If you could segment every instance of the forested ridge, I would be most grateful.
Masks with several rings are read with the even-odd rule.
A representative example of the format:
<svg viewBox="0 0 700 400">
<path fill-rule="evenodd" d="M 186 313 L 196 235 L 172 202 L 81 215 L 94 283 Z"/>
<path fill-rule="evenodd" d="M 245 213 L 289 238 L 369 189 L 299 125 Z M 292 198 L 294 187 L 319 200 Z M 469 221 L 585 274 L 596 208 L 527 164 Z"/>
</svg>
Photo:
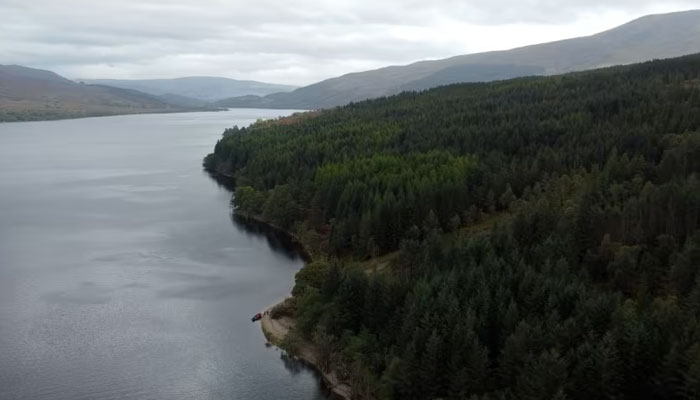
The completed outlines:
<svg viewBox="0 0 700 400">
<path fill-rule="evenodd" d="M 293 299 L 297 338 L 315 341 L 323 355 L 322 367 L 338 365 L 359 398 L 430 399 L 434 398 L 515 399 L 700 399 L 700 75 L 700 54 L 681 58 L 552 77 L 525 78 L 493 83 L 455 85 L 358 103 L 327 111 L 229 129 L 204 162 L 205 169 L 233 176 L 238 184 L 233 203 L 239 213 L 253 215 L 292 232 L 324 255 L 298 273 Z M 368 270 L 361 261 L 397 251 L 394 263 L 379 270 Z M 474 235 L 472 228 L 498 220 L 489 231 Z"/>
<path fill-rule="evenodd" d="M 109 110 L 99 111 L 77 110 L 53 109 L 44 108 L 46 109 L 20 110 L 0 110 L 0 123 L 5 122 L 40 121 L 80 118 L 119 115 L 131 113 L 145 113 L 149 110 L 129 110 L 127 111 L 123 110 L 119 111 Z"/>
</svg>

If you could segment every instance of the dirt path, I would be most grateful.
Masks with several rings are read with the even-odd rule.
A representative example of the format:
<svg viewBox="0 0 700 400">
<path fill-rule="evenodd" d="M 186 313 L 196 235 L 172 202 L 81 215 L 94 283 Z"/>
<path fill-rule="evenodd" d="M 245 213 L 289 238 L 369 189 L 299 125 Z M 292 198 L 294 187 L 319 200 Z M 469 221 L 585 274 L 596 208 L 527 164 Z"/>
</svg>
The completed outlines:
<svg viewBox="0 0 700 400">
<path fill-rule="evenodd" d="M 278 345 L 282 343 L 282 342 L 293 325 L 293 320 L 288 317 L 283 317 L 278 319 L 274 319 L 270 317 L 269 313 L 265 313 L 261 320 L 261 326 L 266 338 L 272 343 Z"/>
</svg>

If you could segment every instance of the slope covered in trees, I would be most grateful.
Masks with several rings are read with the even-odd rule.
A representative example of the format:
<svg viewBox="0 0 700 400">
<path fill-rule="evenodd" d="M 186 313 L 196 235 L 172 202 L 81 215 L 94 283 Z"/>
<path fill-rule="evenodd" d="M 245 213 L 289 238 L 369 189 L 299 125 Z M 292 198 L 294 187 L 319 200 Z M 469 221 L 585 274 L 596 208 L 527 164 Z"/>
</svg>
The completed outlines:
<svg viewBox="0 0 700 400">
<path fill-rule="evenodd" d="M 133 90 L 122 89 L 106 86 L 78 84 L 49 71 L 14 65 L 0 65 L 0 122 L 88 117 L 93 116 L 144 113 L 193 111 L 195 107 L 185 107 L 173 105 L 160 98 Z"/>
<path fill-rule="evenodd" d="M 233 201 L 239 212 L 251 214 L 291 231 L 325 255 L 298 274 L 294 294 L 297 336 L 315 341 L 329 364 L 340 365 L 359 398 L 589 399 L 695 399 L 700 397 L 700 92 L 700 55 L 546 78 L 527 78 L 495 83 L 457 85 L 352 104 L 334 110 L 227 130 L 204 162 L 205 168 L 235 177 L 238 187 Z M 386 269 L 368 271 L 355 262 L 398 250 L 397 260 Z M 507 216 L 486 233 L 465 234 L 496 216 Z"/>
</svg>

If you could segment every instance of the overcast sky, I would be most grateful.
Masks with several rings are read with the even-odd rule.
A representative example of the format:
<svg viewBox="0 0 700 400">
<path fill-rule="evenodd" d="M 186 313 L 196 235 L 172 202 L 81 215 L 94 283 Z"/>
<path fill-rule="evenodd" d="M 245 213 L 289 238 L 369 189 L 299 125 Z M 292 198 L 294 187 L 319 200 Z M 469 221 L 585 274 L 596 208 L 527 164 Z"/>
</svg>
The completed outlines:
<svg viewBox="0 0 700 400">
<path fill-rule="evenodd" d="M 149 78 L 208 75 L 302 85 L 350 72 L 476 52 L 501 49 L 591 34 L 614 27 L 642 15 L 700 8 L 700 0 L 331 0 L 228 0 L 99 0 L 0 0 L 0 64 L 18 64 L 53 70 L 69 78 Z"/>
</svg>

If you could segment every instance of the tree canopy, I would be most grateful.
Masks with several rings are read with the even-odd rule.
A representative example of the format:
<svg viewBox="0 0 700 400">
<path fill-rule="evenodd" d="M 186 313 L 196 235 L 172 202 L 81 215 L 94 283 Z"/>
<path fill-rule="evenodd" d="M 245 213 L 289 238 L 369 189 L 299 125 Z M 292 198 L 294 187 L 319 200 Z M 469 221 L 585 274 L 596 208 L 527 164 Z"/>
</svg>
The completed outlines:
<svg viewBox="0 0 700 400">
<path fill-rule="evenodd" d="M 294 293 L 298 334 L 327 346 L 360 397 L 410 399 L 448 398 L 499 399 L 700 399 L 700 54 L 681 58 L 551 77 L 524 78 L 500 82 L 456 85 L 362 102 L 331 110 L 228 130 L 204 162 L 205 168 L 234 176 L 239 187 L 234 201 L 240 212 L 252 213 L 293 232 L 316 237 L 331 261 L 318 261 L 298 276 Z M 367 271 L 359 261 L 398 251 L 397 261 L 382 271 Z M 499 221 L 487 230 L 474 229 L 491 221 Z"/>
</svg>

